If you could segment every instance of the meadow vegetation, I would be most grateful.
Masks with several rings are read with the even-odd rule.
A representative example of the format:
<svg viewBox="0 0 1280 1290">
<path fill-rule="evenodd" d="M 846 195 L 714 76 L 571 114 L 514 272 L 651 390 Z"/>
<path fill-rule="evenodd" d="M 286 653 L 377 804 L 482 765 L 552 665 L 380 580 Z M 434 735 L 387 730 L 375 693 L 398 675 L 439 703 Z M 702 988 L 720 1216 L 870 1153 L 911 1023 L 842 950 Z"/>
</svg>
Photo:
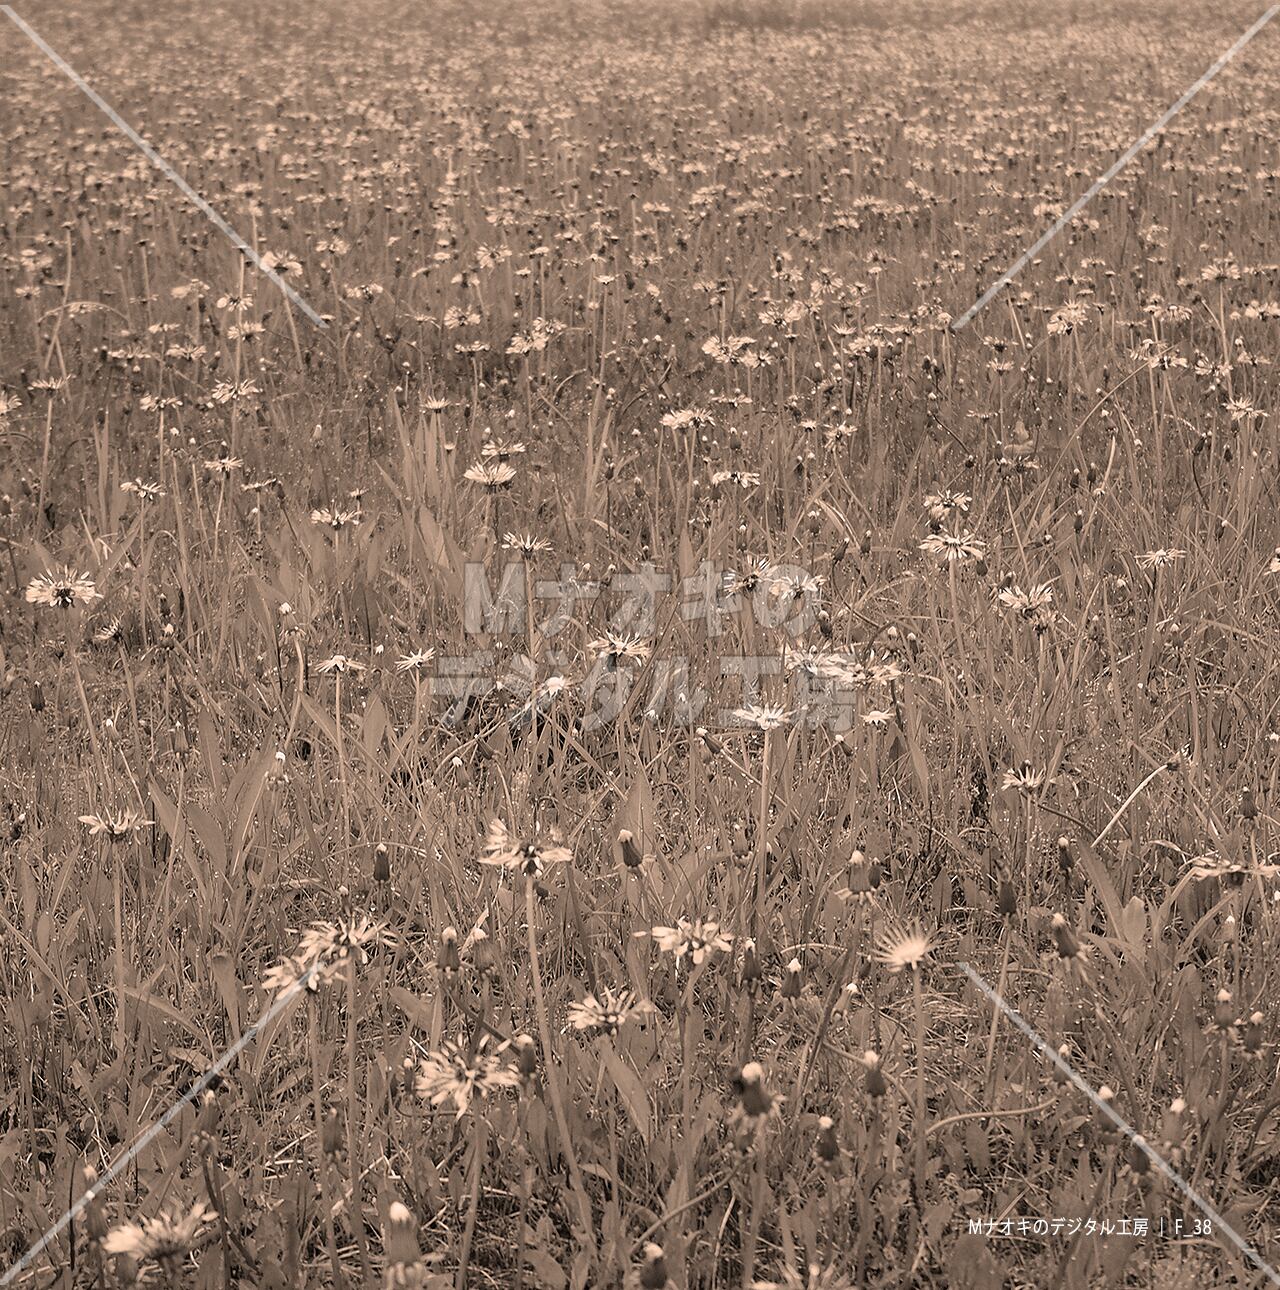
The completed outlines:
<svg viewBox="0 0 1280 1290">
<path fill-rule="evenodd" d="M 1280 23 L 1264 32 L 967 327 L 951 323 L 1261 12 L 1248 4 L 676 3 L 80 3 L 23 14 L 323 318 L 318 325 L 240 254 L 16 29 L 6 29 L 0 266 L 0 982 L 0 1261 L 8 1267 L 245 1035 L 249 1041 L 12 1282 L 37 1287 L 781 1287 L 1248 1286 L 1265 1279 L 964 973 L 976 971 L 1264 1258 L 1275 1264 L 1280 1115 L 1273 1004 L 1280 940 L 1276 337 L 1280 310 Z"/>
</svg>

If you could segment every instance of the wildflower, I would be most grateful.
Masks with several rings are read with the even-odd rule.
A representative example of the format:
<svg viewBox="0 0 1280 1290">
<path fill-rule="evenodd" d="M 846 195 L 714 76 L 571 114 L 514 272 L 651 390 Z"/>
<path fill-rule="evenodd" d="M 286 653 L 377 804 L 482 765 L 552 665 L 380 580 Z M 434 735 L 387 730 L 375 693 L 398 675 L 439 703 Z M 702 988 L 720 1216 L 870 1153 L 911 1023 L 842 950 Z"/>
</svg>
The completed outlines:
<svg viewBox="0 0 1280 1290">
<path fill-rule="evenodd" d="M 866 1087 L 868 1095 L 874 1099 L 878 1099 L 884 1096 L 888 1090 L 888 1085 L 883 1072 L 880 1055 L 874 1050 L 868 1049 L 862 1055 L 862 1063 L 866 1071 Z"/>
<path fill-rule="evenodd" d="M 1195 880 L 1204 881 L 1216 879 L 1233 886 L 1239 886 L 1249 874 L 1268 878 L 1280 873 L 1280 866 L 1268 864 L 1254 864 L 1246 865 L 1238 861 L 1229 860 L 1215 852 L 1208 852 L 1196 856 L 1189 862 L 1188 875 Z"/>
<path fill-rule="evenodd" d="M 490 1036 L 485 1035 L 472 1047 L 446 1041 L 442 1048 L 431 1053 L 420 1063 L 415 1081 L 417 1095 L 437 1107 L 451 1100 L 459 1119 L 468 1111 L 473 1100 L 486 1098 L 493 1093 L 518 1086 L 521 1074 L 502 1057 L 510 1044 L 501 1042 L 491 1053 L 486 1051 Z"/>
<path fill-rule="evenodd" d="M 745 724 L 764 732 L 775 730 L 786 724 L 792 714 L 780 707 L 749 704 L 734 711 L 733 715 Z"/>
<path fill-rule="evenodd" d="M 355 659 L 340 653 L 336 653 L 316 665 L 316 671 L 322 674 L 335 674 L 358 673 L 367 670 L 367 665 Z"/>
<path fill-rule="evenodd" d="M 570 1006 L 567 1014 L 570 1023 L 575 1030 L 607 1033 L 615 1036 L 623 1026 L 647 1009 L 648 1005 L 638 1002 L 634 991 L 605 988 L 599 995 L 587 993 L 581 1002 Z"/>
<path fill-rule="evenodd" d="M 370 949 L 394 943 L 394 938 L 384 924 L 363 915 L 355 915 L 332 922 L 324 921 L 313 923 L 302 936 L 294 953 L 282 959 L 265 973 L 263 984 L 266 989 L 276 992 L 291 990 L 301 983 L 312 992 L 335 979 L 349 962 L 368 963 Z"/>
<path fill-rule="evenodd" d="M 225 480 L 235 471 L 243 467 L 243 460 L 227 454 L 211 459 L 207 459 L 203 461 L 204 468 L 215 475 L 219 475 Z"/>
<path fill-rule="evenodd" d="M 925 933 L 918 924 L 909 929 L 902 929 L 882 934 L 877 944 L 876 959 L 892 973 L 897 973 L 906 968 L 918 970 L 937 946 L 933 935 Z"/>
<path fill-rule="evenodd" d="M 397 659 L 394 669 L 399 673 L 419 670 L 431 662 L 435 655 L 434 649 L 428 648 L 424 650 L 413 651 Z"/>
<path fill-rule="evenodd" d="M 812 1261 L 802 1270 L 790 1267 L 783 1267 L 780 1281 L 754 1281 L 750 1290 L 855 1290 L 855 1282 L 847 1278 L 834 1266 L 825 1267 Z"/>
<path fill-rule="evenodd" d="M 25 599 L 30 604 L 59 609 L 82 607 L 102 598 L 101 593 L 96 590 L 93 580 L 86 575 L 73 572 L 70 568 L 64 566 L 61 570 L 48 572 L 32 580 L 26 588 Z"/>
<path fill-rule="evenodd" d="M 972 504 L 972 498 L 969 494 L 953 492 L 949 487 L 927 494 L 924 499 L 925 510 L 930 522 L 939 524 L 954 514 L 967 514 Z"/>
<path fill-rule="evenodd" d="M 157 1261 L 172 1273 L 176 1265 L 195 1245 L 213 1214 L 203 1203 L 195 1203 L 187 1212 L 163 1211 L 155 1216 L 120 1225 L 112 1229 L 102 1241 L 103 1253 L 128 1256 L 138 1262 Z"/>
<path fill-rule="evenodd" d="M 339 508 L 336 503 L 332 503 L 329 507 L 313 509 L 310 513 L 310 519 L 313 524 L 327 527 L 336 532 L 341 530 L 348 526 L 357 526 L 362 522 L 363 516 L 359 509 L 352 511 Z"/>
<path fill-rule="evenodd" d="M 1016 585 L 1001 590 L 997 597 L 1000 603 L 1013 611 L 1039 633 L 1051 626 L 1055 618 L 1053 607 L 1053 587 L 1049 584 L 1037 584 L 1026 590 Z"/>
<path fill-rule="evenodd" d="M 725 578 L 725 593 L 731 596 L 740 592 L 750 595 L 762 587 L 771 586 L 775 576 L 773 564 L 767 558 L 755 558 L 744 572 L 729 572 Z"/>
<path fill-rule="evenodd" d="M 110 813 L 104 816 L 90 814 L 79 816 L 79 822 L 88 828 L 91 836 L 96 837 L 101 836 L 111 842 L 121 841 L 151 825 L 152 821 L 143 818 L 139 813 L 132 810 L 126 810 L 119 813 Z"/>
<path fill-rule="evenodd" d="M 866 724 L 877 729 L 887 728 L 895 719 L 893 711 L 881 709 L 873 709 L 863 714 L 861 719 Z"/>
<path fill-rule="evenodd" d="M 607 670 L 613 671 L 623 662 L 643 662 L 649 658 L 653 648 L 639 637 L 625 636 L 606 631 L 602 636 L 588 643 L 588 648 L 599 655 Z"/>
<path fill-rule="evenodd" d="M 123 625 L 120 617 L 115 617 L 106 621 L 94 632 L 93 639 L 94 643 L 100 645 L 107 645 L 120 640 L 123 633 Z"/>
<path fill-rule="evenodd" d="M 507 463 L 512 457 L 526 454 L 526 445 L 522 442 L 509 442 L 498 440 L 488 440 L 481 449 L 481 458 L 495 460 L 499 463 Z M 472 478 L 469 471 L 467 477 Z"/>
<path fill-rule="evenodd" d="M 654 927 L 650 934 L 661 952 L 672 953 L 678 965 L 686 954 L 690 956 L 694 966 L 700 966 L 706 958 L 717 953 L 726 953 L 731 949 L 733 938 L 732 934 L 721 931 L 719 923 L 711 920 L 692 921 L 687 917 L 682 916 L 673 927 Z"/>
<path fill-rule="evenodd" d="M 502 461 L 483 461 L 467 469 L 463 474 L 466 480 L 480 484 L 487 492 L 492 493 L 508 488 L 517 475 L 514 468 Z"/>
<path fill-rule="evenodd" d="M 1152 550 L 1141 554 L 1137 557 L 1137 563 L 1143 570 L 1156 570 L 1168 567 L 1187 555 L 1187 551 L 1183 549 L 1172 548 Z"/>
<path fill-rule="evenodd" d="M 950 563 L 962 563 L 981 560 L 985 553 L 985 548 L 972 532 L 966 530 L 956 533 L 934 533 L 927 536 L 920 544 L 919 549 L 944 559 Z"/>
<path fill-rule="evenodd" d="M 1014 790 L 1032 797 L 1048 782 L 1045 771 L 1033 767 L 1029 761 L 1023 761 L 1019 768 L 1005 770 L 1002 782 L 1002 789 L 1006 791 Z"/>
<path fill-rule="evenodd" d="M 142 501 L 154 500 L 165 495 L 164 491 L 159 484 L 144 482 L 140 477 L 130 481 L 126 481 L 120 485 L 121 490 L 135 495 Z"/>
<path fill-rule="evenodd" d="M 511 551 L 518 551 L 527 559 L 541 553 L 545 553 L 551 551 L 551 544 L 545 539 L 529 534 L 522 535 L 507 531 L 504 536 L 502 545 L 504 549 Z"/>
<path fill-rule="evenodd" d="M 572 852 L 554 839 L 550 845 L 540 842 L 535 838 L 523 839 L 515 837 L 501 820 L 494 818 L 490 824 L 483 847 L 482 863 L 519 870 L 529 877 L 539 876 L 546 865 L 571 862 Z"/>
</svg>

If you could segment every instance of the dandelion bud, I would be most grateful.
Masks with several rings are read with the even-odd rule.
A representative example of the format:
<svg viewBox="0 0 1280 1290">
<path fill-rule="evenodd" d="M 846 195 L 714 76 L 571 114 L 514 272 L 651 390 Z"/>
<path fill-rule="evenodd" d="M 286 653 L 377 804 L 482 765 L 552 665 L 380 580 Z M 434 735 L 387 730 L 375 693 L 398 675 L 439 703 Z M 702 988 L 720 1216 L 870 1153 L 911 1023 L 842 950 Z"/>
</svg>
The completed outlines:
<svg viewBox="0 0 1280 1290">
<path fill-rule="evenodd" d="M 496 971 L 498 965 L 496 952 L 491 939 L 482 929 L 477 929 L 473 934 L 474 939 L 471 951 L 471 963 L 477 973 L 482 976 L 486 976 Z"/>
<path fill-rule="evenodd" d="M 713 755 L 717 755 L 722 751 L 723 745 L 703 727 L 699 727 L 697 731 L 698 736 L 707 748 Z"/>
<path fill-rule="evenodd" d="M 1263 1044 L 1263 1035 L 1262 1028 L 1264 1020 L 1263 1012 L 1255 1011 L 1242 1026 L 1240 1036 L 1241 1048 L 1248 1057 L 1257 1057 L 1261 1055 Z"/>
<path fill-rule="evenodd" d="M 879 1054 L 873 1050 L 867 1050 L 863 1055 L 862 1060 L 867 1072 L 866 1077 L 866 1090 L 869 1096 L 874 1099 L 882 1098 L 888 1092 L 888 1086 L 881 1068 L 881 1060 Z"/>
<path fill-rule="evenodd" d="M 1242 790 L 1240 807 L 1241 817 L 1247 821 L 1255 819 L 1258 813 L 1257 807 L 1252 788 L 1246 785 Z"/>
<path fill-rule="evenodd" d="M 621 829 L 617 836 L 617 841 L 621 862 L 626 868 L 633 870 L 638 869 L 643 861 L 643 855 L 631 831 L 627 829 Z"/>
<path fill-rule="evenodd" d="M 647 1242 L 643 1248 L 643 1263 L 639 1273 L 639 1284 L 643 1290 L 663 1290 L 669 1283 L 670 1278 L 662 1247 L 654 1242 Z"/>
<path fill-rule="evenodd" d="M 170 622 L 164 624 L 162 629 L 159 643 L 164 649 L 171 650 L 177 645 L 176 630 L 173 624 Z"/>
<path fill-rule="evenodd" d="M 980 556 L 975 560 L 974 568 L 977 575 L 981 577 L 987 575 L 989 568 L 987 562 L 984 557 Z"/>
<path fill-rule="evenodd" d="M 1140 1134 L 1132 1139 L 1127 1152 L 1127 1162 L 1130 1169 L 1134 1174 L 1140 1177 L 1150 1172 L 1150 1159 L 1145 1149 L 1145 1140 Z"/>
<path fill-rule="evenodd" d="M 1000 883 L 997 904 L 997 910 L 1000 917 L 1005 918 L 1013 918 L 1017 911 L 1017 895 L 1013 883 L 1007 878 L 1002 878 Z"/>
<path fill-rule="evenodd" d="M 1059 956 L 1065 960 L 1074 960 L 1083 958 L 1084 954 L 1083 948 L 1068 925 L 1063 915 L 1059 913 L 1054 915 L 1051 924 L 1052 931 Z"/>
<path fill-rule="evenodd" d="M 456 782 L 459 788 L 465 789 L 471 786 L 472 782 L 472 777 L 469 771 L 463 762 L 461 758 L 455 756 L 452 760 L 452 765 Z"/>
<path fill-rule="evenodd" d="M 38 713 L 42 712 L 45 707 L 45 699 L 43 687 L 40 681 L 32 681 L 31 688 L 31 707 L 33 712 Z"/>
<path fill-rule="evenodd" d="M 1096 1109 L 1094 1117 L 1095 1123 L 1105 1133 L 1114 1132 L 1116 1127 L 1113 1120 L 1105 1112 L 1103 1108 L 1110 1109 L 1115 1097 L 1114 1091 L 1107 1085 L 1102 1085 L 1097 1092 L 1098 1100 L 1101 1106 Z"/>
<path fill-rule="evenodd" d="M 372 869 L 374 881 L 380 883 L 389 883 L 391 876 L 389 849 L 385 843 L 380 842 L 373 848 Z"/>
<path fill-rule="evenodd" d="M 1074 866 L 1074 858 L 1072 853 L 1070 839 L 1065 835 L 1060 835 L 1057 841 L 1057 855 L 1059 868 L 1064 878 L 1068 876 Z"/>
<path fill-rule="evenodd" d="M 802 966 L 798 958 L 793 958 L 787 966 L 780 990 L 782 999 L 795 1000 L 801 996 L 803 984 Z"/>
<path fill-rule="evenodd" d="M 1213 1026 L 1222 1031 L 1229 1030 L 1233 1024 L 1235 1016 L 1232 994 L 1224 988 L 1217 992 L 1213 1014 Z"/>
<path fill-rule="evenodd" d="M 95 1190 L 98 1179 L 98 1173 L 92 1165 L 86 1164 L 81 1168 L 81 1179 L 84 1190 L 85 1203 L 83 1212 L 86 1229 L 91 1240 L 100 1241 L 107 1236 L 108 1227 L 102 1202 Z"/>
<path fill-rule="evenodd" d="M 837 1160 L 839 1156 L 839 1145 L 833 1119 L 824 1115 L 819 1119 L 818 1126 L 819 1130 L 815 1148 L 819 1159 L 828 1165 Z"/>
<path fill-rule="evenodd" d="M 437 958 L 437 966 L 448 977 L 456 976 L 461 970 L 461 962 L 458 944 L 458 935 L 456 929 L 451 926 L 445 928 L 441 935 L 441 942 Z"/>
<path fill-rule="evenodd" d="M 744 1065 L 737 1077 L 741 1110 L 744 1116 L 750 1119 L 759 1119 L 768 1115 L 773 1106 L 773 1096 L 764 1087 L 764 1072 L 760 1063 L 752 1061 Z"/>
<path fill-rule="evenodd" d="M 419 1263 L 421 1259 L 421 1252 L 416 1233 L 416 1224 L 408 1208 L 399 1201 L 395 1201 L 388 1207 L 386 1224 L 384 1230 L 384 1249 L 388 1272 Z"/>
<path fill-rule="evenodd" d="M 866 529 L 860 543 L 860 551 L 863 556 L 869 555 L 872 550 L 872 541 L 873 537 L 871 529 Z"/>
<path fill-rule="evenodd" d="M 1073 515 L 1073 528 L 1076 534 L 1082 533 L 1084 525 L 1084 511 L 1078 508 Z"/>
<path fill-rule="evenodd" d="M 743 942 L 743 957 L 740 972 L 740 983 L 747 989 L 754 989 L 763 976 L 763 972 L 755 940 L 748 939 Z"/>
<path fill-rule="evenodd" d="M 645 498 L 646 491 L 643 479 L 639 476 L 635 476 L 633 480 L 633 491 L 636 498 L 641 499 Z"/>
<path fill-rule="evenodd" d="M 817 619 L 817 624 L 820 632 L 824 638 L 830 640 L 834 634 L 834 630 L 829 612 L 823 609 L 818 612 Z"/>
<path fill-rule="evenodd" d="M 1054 1084 L 1060 1087 L 1065 1087 L 1069 1081 L 1069 1077 L 1066 1071 L 1055 1063 L 1051 1077 Z M 1065 1063 L 1070 1055 L 1070 1047 L 1066 1042 L 1057 1048 L 1057 1055 Z"/>
<path fill-rule="evenodd" d="M 513 1041 L 516 1054 L 515 1065 L 517 1071 L 523 1079 L 530 1080 L 537 1072 L 537 1055 L 534 1043 L 531 1037 L 526 1034 L 521 1034 Z"/>
<path fill-rule="evenodd" d="M 843 537 L 837 546 L 832 556 L 832 561 L 833 565 L 838 565 L 845 557 L 848 551 L 849 545 L 849 541 L 847 537 Z"/>
<path fill-rule="evenodd" d="M 340 1157 L 344 1150 L 344 1135 L 339 1110 L 336 1106 L 331 1106 L 321 1127 L 321 1147 L 325 1156 L 331 1160 Z"/>
<path fill-rule="evenodd" d="M 735 827 L 733 838 L 732 849 L 734 856 L 740 859 L 749 854 L 750 848 L 745 828 L 740 824 Z"/>
</svg>

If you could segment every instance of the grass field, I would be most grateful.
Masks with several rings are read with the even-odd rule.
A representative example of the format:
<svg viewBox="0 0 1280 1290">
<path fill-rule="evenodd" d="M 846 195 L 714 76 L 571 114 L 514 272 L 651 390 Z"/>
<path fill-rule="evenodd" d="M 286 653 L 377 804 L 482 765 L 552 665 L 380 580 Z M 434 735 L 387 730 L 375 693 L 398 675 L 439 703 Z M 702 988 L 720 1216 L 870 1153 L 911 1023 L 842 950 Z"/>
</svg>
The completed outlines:
<svg viewBox="0 0 1280 1290">
<path fill-rule="evenodd" d="M 1273 997 L 1280 986 L 1277 347 L 1280 295 L 1280 21 L 1266 28 L 965 327 L 952 324 L 1264 11 L 1250 3 L 670 2 L 84 3 L 18 11 L 278 275 L 263 274 L 5 17 L 0 220 L 0 983 L 0 1272 L 22 1287 L 756 1287 L 1211 1287 L 1279 1283 L 1280 1104 Z M 1066 1063 L 1055 1067 L 994 994 Z"/>
</svg>

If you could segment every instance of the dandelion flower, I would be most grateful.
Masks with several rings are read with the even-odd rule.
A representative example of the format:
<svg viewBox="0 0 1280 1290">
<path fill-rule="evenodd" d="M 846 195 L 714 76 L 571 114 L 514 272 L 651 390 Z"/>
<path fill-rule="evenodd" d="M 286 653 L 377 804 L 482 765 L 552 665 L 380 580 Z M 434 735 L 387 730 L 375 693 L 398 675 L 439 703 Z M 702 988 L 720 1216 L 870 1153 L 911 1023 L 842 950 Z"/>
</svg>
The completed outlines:
<svg viewBox="0 0 1280 1290">
<path fill-rule="evenodd" d="M 186 1212 L 164 1211 L 151 1218 L 144 1218 L 115 1227 L 102 1239 L 103 1253 L 127 1256 L 140 1263 L 150 1260 L 172 1265 L 184 1257 L 193 1248 L 213 1214 L 203 1203 L 196 1203 Z"/>
<path fill-rule="evenodd" d="M 892 973 L 897 973 L 907 968 L 918 971 L 936 947 L 932 933 L 925 933 L 917 924 L 911 928 L 887 932 L 879 938 L 875 958 Z"/>
<path fill-rule="evenodd" d="M 623 1026 L 648 1009 L 649 1005 L 638 1002 L 635 992 L 628 990 L 615 990 L 606 988 L 597 995 L 593 993 L 586 994 L 581 1002 L 571 1005 L 568 1010 L 568 1019 L 574 1030 L 616 1035 Z"/>
<path fill-rule="evenodd" d="M 466 1114 L 474 1100 L 487 1098 L 492 1093 L 518 1086 L 521 1081 L 520 1073 L 502 1057 L 509 1045 L 504 1042 L 491 1051 L 486 1051 L 489 1038 L 486 1034 L 472 1049 L 460 1040 L 457 1044 L 446 1041 L 442 1048 L 431 1053 L 420 1063 L 415 1080 L 415 1090 L 420 1097 L 436 1106 L 452 1101 L 459 1119 Z"/>
<path fill-rule="evenodd" d="M 539 876 L 546 865 L 571 862 L 572 852 L 554 839 L 548 844 L 534 838 L 522 839 L 514 836 L 502 821 L 495 818 L 490 824 L 483 847 L 482 863 L 519 870 L 529 877 Z"/>
<path fill-rule="evenodd" d="M 74 572 L 68 567 L 55 571 L 50 571 L 32 580 L 26 588 L 25 598 L 28 603 L 51 608 L 66 609 L 86 606 L 102 598 L 92 579 L 85 575 Z"/>
</svg>

